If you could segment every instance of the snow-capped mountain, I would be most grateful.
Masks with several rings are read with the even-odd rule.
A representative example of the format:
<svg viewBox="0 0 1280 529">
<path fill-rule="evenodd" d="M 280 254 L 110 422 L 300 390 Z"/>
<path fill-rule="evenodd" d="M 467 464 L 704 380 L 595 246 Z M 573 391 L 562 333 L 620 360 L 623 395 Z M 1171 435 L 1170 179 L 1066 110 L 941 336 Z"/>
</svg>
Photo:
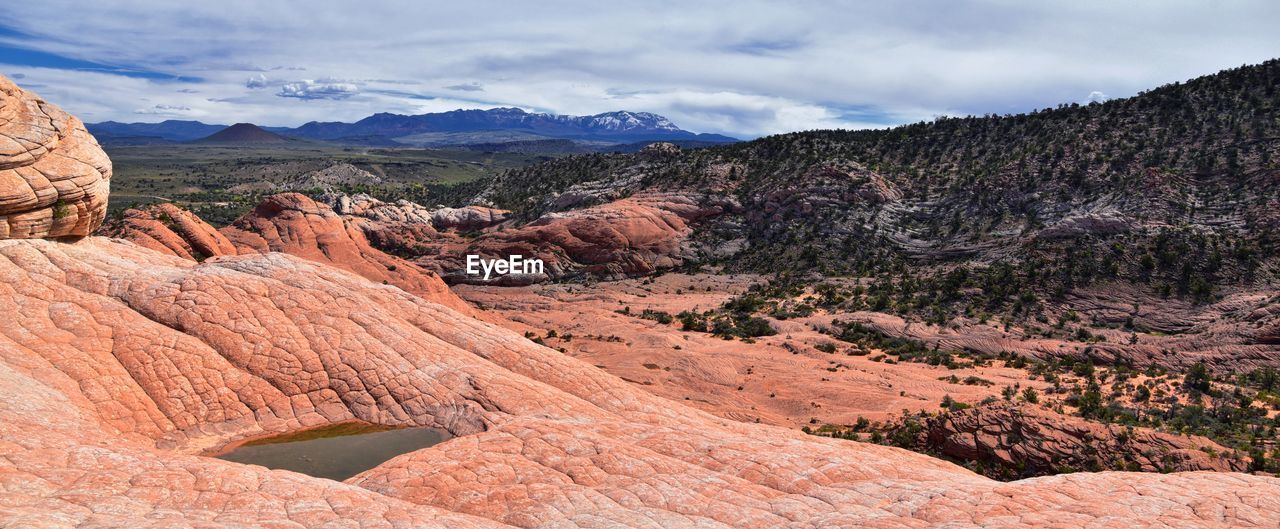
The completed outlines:
<svg viewBox="0 0 1280 529">
<path fill-rule="evenodd" d="M 684 132 L 668 119 L 662 116 L 645 112 L 616 111 L 589 116 L 557 116 L 580 124 L 585 128 L 597 131 L 623 132 L 640 131 L 651 131 Z M 537 114 L 542 116 L 546 114 Z"/>
<path fill-rule="evenodd" d="M 414 115 L 378 113 L 353 123 L 337 122 L 310 122 L 296 128 L 268 128 L 273 132 L 286 136 L 318 140 L 359 140 L 420 145 L 462 144 L 553 139 L 567 139 L 596 143 L 627 143 L 657 140 L 692 140 L 705 143 L 735 142 L 735 138 L 714 134 L 699 134 L 683 130 L 665 117 L 647 112 L 616 111 L 587 116 L 560 115 L 528 112 L 519 108 L 502 107 L 484 110 L 462 110 Z M 186 134 L 174 134 L 172 138 L 165 136 L 167 128 L 149 124 L 119 124 L 109 123 L 88 125 L 92 132 L 107 132 L 119 135 L 126 130 L 137 130 L 171 141 L 187 141 L 193 138 Z"/>
<path fill-rule="evenodd" d="M 617 111 L 588 116 L 557 115 L 527 112 L 518 108 L 503 107 L 485 110 L 462 110 L 416 115 L 379 113 L 351 124 L 312 122 L 285 133 L 315 139 L 336 139 L 345 137 L 380 136 L 397 139 L 426 134 L 456 133 L 486 131 L 516 131 L 540 137 L 616 141 L 634 141 L 640 139 L 703 139 L 707 141 L 735 141 L 731 138 L 713 135 L 699 135 L 681 129 L 665 117 L 645 112 Z"/>
</svg>

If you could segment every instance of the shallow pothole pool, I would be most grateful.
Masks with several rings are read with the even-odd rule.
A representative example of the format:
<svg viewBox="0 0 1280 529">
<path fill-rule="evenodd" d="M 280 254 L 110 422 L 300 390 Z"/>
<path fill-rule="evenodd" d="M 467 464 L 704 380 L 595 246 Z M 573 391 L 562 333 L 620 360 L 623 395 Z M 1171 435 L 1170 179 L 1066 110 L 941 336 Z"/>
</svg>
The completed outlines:
<svg viewBox="0 0 1280 529">
<path fill-rule="evenodd" d="M 265 438 L 252 440 L 235 446 L 215 457 L 229 461 L 259 465 L 274 469 L 285 469 L 317 477 L 342 481 L 399 455 L 434 445 L 451 438 L 446 431 L 429 428 L 396 428 L 365 423 L 347 422 Z"/>
</svg>

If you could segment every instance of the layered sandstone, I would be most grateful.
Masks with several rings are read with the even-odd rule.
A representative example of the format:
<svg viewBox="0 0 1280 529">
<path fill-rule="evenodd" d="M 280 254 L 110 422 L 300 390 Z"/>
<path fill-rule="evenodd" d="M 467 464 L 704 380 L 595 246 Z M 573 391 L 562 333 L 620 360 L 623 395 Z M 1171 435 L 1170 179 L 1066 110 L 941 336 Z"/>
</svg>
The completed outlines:
<svg viewBox="0 0 1280 529">
<path fill-rule="evenodd" d="M 997 483 L 931 457 L 886 447 L 809 436 L 790 430 L 719 419 L 666 400 L 503 329 L 473 320 L 449 308 L 340 270 L 280 253 L 224 257 L 197 263 L 118 241 L 93 238 L 71 245 L 40 241 L 0 241 L 0 300 L 23 309 L 0 332 L 0 373 L 9 389 L 0 401 L 0 490 L 4 520 L 33 524 L 122 525 L 154 517 L 167 526 L 269 524 L 290 527 L 352 522 L 366 526 L 671 527 L 834 527 L 971 526 L 1042 527 L 1118 523 L 1158 526 L 1261 526 L 1280 515 L 1280 480 L 1241 474 L 1077 474 L 1010 483 Z M 343 484 L 187 455 L 242 437 L 354 419 L 389 424 L 440 426 L 460 436 L 434 447 L 400 457 Z"/>
<path fill-rule="evenodd" d="M 740 207 L 730 198 L 707 193 L 648 191 L 630 196 L 614 186 L 576 186 L 558 196 L 551 210 L 528 222 L 514 218 L 510 212 L 476 205 L 459 208 L 429 208 L 403 200 L 388 204 L 365 195 L 328 194 L 322 197 L 334 210 L 356 223 L 378 248 L 399 254 L 417 256 L 416 260 L 425 267 L 435 270 L 451 283 L 498 284 L 528 284 L 553 279 L 589 277 L 615 279 L 647 275 L 659 270 L 673 268 L 694 259 L 712 257 L 710 251 L 690 239 L 694 224 Z M 506 276 L 488 280 L 464 273 L 466 255 L 476 255 L 488 259 L 502 259 L 514 254 L 543 260 L 546 274 L 534 276 Z"/>
<path fill-rule="evenodd" d="M 938 459 L 898 449 L 808 436 L 798 431 L 721 419 L 648 393 L 598 369 L 446 306 L 448 298 L 383 285 L 357 273 L 382 258 L 361 253 L 357 229 L 300 196 L 280 196 L 225 232 L 227 240 L 255 251 L 196 260 L 176 255 L 192 241 L 149 249 L 124 240 L 89 237 L 71 244 L 47 240 L 0 240 L 0 307 L 9 307 L 0 337 L 0 525 L 11 527 L 344 527 L 383 528 L 609 527 L 786 528 L 867 527 L 1267 527 L 1280 517 L 1280 479 L 1231 473 L 1077 474 L 1000 484 Z M 232 440 L 352 420 L 391 425 L 421 425 L 446 429 L 457 438 L 402 456 L 342 483 L 197 456 Z"/>
<path fill-rule="evenodd" d="M 992 474 L 1017 477 L 1078 470 L 1121 469 L 1149 472 L 1192 471 L 1201 470 L 1230 472 L 1246 470 L 1248 464 L 1226 448 L 1206 438 L 1163 433 L 1147 428 L 1135 428 L 1091 422 L 1030 405 L 1001 402 L 942 414 L 925 420 L 924 428 L 918 435 L 917 448 L 956 460 L 980 464 Z"/>
<path fill-rule="evenodd" d="M 452 294 L 439 277 L 413 263 L 385 253 L 372 247 L 361 230 L 335 213 L 327 206 L 295 192 L 268 197 L 253 210 L 220 231 L 243 252 L 283 252 L 353 272 L 373 281 L 394 285 L 407 291 L 466 312 L 471 310 L 467 304 Z"/>
<path fill-rule="evenodd" d="M 223 255 L 235 255 L 240 252 L 227 237 L 195 215 L 170 203 L 164 203 L 137 209 L 126 210 L 120 219 L 110 222 L 102 229 L 105 234 L 130 240 L 139 245 L 156 251 L 194 260 L 200 260 Z"/>
<path fill-rule="evenodd" d="M 654 192 L 615 200 L 602 204 L 569 211 L 548 213 L 527 224 L 502 224 L 473 238 L 452 238 L 438 245 L 436 251 L 419 259 L 426 265 L 438 270 L 449 282 L 484 283 L 483 279 L 462 273 L 464 255 L 477 255 L 487 258 L 504 258 L 510 254 L 542 259 L 546 265 L 546 278 L 514 278 L 515 282 L 525 284 L 549 278 L 556 279 L 589 276 L 610 279 L 647 275 L 659 270 L 676 267 L 698 255 L 698 248 L 688 239 L 693 231 L 690 225 L 704 218 L 721 214 L 729 205 L 698 194 Z M 499 278 L 499 284 L 513 278 Z"/>
<path fill-rule="evenodd" d="M 106 235 L 127 239 L 145 247 L 165 253 L 199 261 L 213 257 L 252 253 L 283 252 L 350 271 L 376 282 L 393 285 L 415 294 L 447 305 L 468 314 L 473 312 L 468 304 L 455 296 L 437 275 L 411 262 L 385 253 L 371 246 L 361 230 L 333 212 L 328 206 L 295 192 L 268 197 L 254 209 L 229 226 L 217 230 L 195 215 L 171 204 L 162 204 L 126 211 L 121 218 L 108 224 L 102 232 Z"/>
<path fill-rule="evenodd" d="M 101 224 L 105 216 L 111 172 L 111 162 L 78 119 L 0 76 L 0 239 L 77 237 L 89 235 Z"/>
</svg>

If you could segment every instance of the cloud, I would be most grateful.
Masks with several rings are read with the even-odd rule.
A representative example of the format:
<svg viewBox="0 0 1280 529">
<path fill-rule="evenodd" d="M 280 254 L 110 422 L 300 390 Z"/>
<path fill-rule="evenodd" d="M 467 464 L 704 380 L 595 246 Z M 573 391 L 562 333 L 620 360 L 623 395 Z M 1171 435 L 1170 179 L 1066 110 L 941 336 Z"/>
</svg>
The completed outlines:
<svg viewBox="0 0 1280 529">
<path fill-rule="evenodd" d="M 1087 102 L 1096 103 L 1100 103 L 1108 101 L 1111 98 L 1106 94 L 1100 91 L 1095 90 L 1091 91 L 1086 99 Z"/>
<path fill-rule="evenodd" d="M 444 87 L 446 89 L 455 91 L 478 92 L 483 92 L 484 90 L 483 86 L 479 83 L 475 82 L 470 83 L 449 85 Z"/>
<path fill-rule="evenodd" d="M 133 114 L 152 115 L 177 115 L 189 113 L 192 109 L 186 106 L 157 104 L 149 108 L 139 109 L 135 110 Z"/>
<path fill-rule="evenodd" d="M 87 3 L 70 0 L 45 0 L 7 11 L 0 21 L 0 72 L 23 71 L 26 85 L 43 85 L 43 95 L 89 120 L 127 119 L 134 109 L 155 103 L 191 107 L 191 114 L 219 122 L 249 121 L 271 125 L 296 125 L 311 120 L 353 120 L 380 111 L 403 113 L 502 106 L 576 115 L 622 110 L 657 112 L 689 130 L 751 136 L 805 128 L 883 126 L 946 115 L 1024 112 L 1077 100 L 1093 91 L 1120 98 L 1160 85 L 1275 57 L 1280 49 L 1280 2 L 1253 0 L 1226 3 L 1040 2 L 915 0 L 911 3 L 837 2 L 796 5 L 758 0 L 597 4 L 572 0 L 549 3 L 502 3 L 486 0 L 432 7 L 409 0 L 367 0 L 365 9 L 353 10 L 337 0 L 176 4 L 159 0 Z M 275 72 L 265 86 L 253 87 L 260 71 Z"/>
<path fill-rule="evenodd" d="M 359 89 L 356 85 L 348 83 L 334 83 L 318 82 L 310 80 L 284 83 L 277 95 L 281 97 L 312 100 L 317 99 L 339 100 L 348 98 L 358 93 Z"/>
<path fill-rule="evenodd" d="M 802 49 L 805 45 L 804 41 L 788 39 L 782 40 L 750 40 L 729 45 L 725 47 L 727 51 L 749 55 L 761 56 L 770 55 L 778 55 L 788 52 Z"/>
<path fill-rule="evenodd" d="M 268 80 L 264 74 L 259 73 L 248 78 L 245 83 L 245 87 L 251 89 L 259 89 L 268 86 Z"/>
<path fill-rule="evenodd" d="M 26 78 L 26 75 L 21 73 L 15 73 L 8 76 L 12 79 L 17 80 L 21 80 Z"/>
</svg>

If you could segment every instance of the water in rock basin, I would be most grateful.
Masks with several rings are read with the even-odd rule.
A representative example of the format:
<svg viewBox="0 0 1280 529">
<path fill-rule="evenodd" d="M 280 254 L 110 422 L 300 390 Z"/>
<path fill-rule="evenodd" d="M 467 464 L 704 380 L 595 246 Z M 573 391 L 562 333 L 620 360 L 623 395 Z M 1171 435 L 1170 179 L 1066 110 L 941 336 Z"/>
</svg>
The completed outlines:
<svg viewBox="0 0 1280 529">
<path fill-rule="evenodd" d="M 392 428 L 364 423 L 343 423 L 325 427 L 249 441 L 215 457 L 225 460 L 293 471 L 313 476 L 341 481 L 374 467 L 396 456 L 437 444 L 449 438 L 448 432 L 429 428 Z"/>
</svg>

